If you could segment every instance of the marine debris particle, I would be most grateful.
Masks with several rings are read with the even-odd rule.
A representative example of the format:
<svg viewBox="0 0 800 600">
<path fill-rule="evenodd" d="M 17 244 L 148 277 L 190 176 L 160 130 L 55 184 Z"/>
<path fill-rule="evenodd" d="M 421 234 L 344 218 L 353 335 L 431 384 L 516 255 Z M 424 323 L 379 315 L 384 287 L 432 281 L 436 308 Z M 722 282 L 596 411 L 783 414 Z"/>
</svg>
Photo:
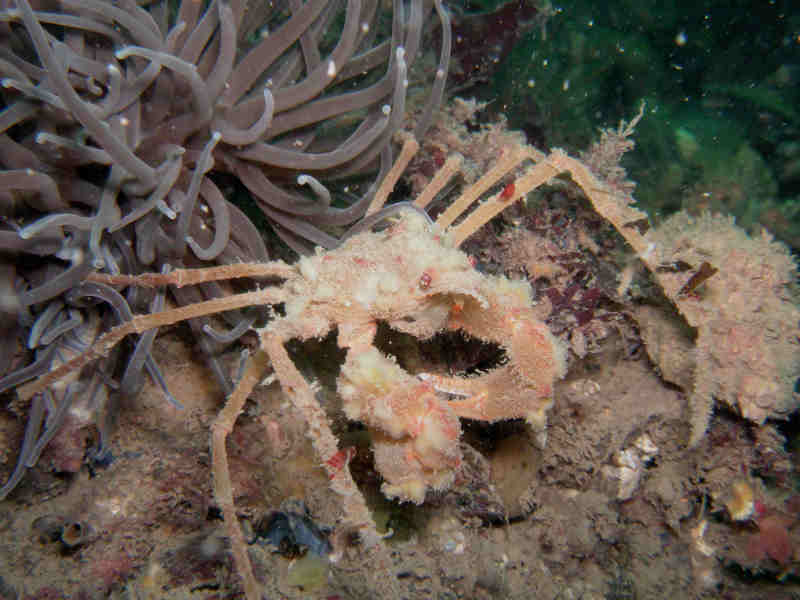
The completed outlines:
<svg viewBox="0 0 800 600">
<path fill-rule="evenodd" d="M 288 501 L 282 504 L 282 510 L 275 511 L 264 519 L 256 529 L 257 542 L 274 546 L 277 552 L 288 558 L 292 558 L 303 555 L 307 551 L 323 558 L 332 552 L 332 547 L 328 539 L 328 530 L 316 524 L 311 517 L 309 510 L 302 501 Z"/>
<path fill-rule="evenodd" d="M 706 261 L 704 261 L 693 275 L 689 279 L 679 291 L 678 294 L 679 297 L 685 297 L 690 295 L 708 279 L 718 272 L 718 269 L 712 267 L 710 263 Z"/>
</svg>

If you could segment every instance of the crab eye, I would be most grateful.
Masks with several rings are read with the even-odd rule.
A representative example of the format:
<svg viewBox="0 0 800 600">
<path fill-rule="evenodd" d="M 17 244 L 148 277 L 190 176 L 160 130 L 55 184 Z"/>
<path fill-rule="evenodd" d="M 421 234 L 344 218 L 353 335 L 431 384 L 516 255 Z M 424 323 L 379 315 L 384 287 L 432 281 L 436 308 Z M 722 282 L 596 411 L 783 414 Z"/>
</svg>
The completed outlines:
<svg viewBox="0 0 800 600">
<path fill-rule="evenodd" d="M 419 287 L 421 290 L 425 290 L 429 288 L 432 280 L 431 275 L 424 271 L 419 280 Z"/>
</svg>

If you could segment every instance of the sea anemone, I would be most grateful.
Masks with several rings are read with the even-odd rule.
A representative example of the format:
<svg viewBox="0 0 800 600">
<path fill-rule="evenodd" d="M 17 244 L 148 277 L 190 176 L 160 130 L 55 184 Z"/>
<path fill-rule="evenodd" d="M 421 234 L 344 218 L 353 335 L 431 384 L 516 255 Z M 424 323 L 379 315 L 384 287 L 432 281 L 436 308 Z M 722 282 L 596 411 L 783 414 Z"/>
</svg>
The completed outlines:
<svg viewBox="0 0 800 600">
<path fill-rule="evenodd" d="M 374 0 L 319 0 L 255 3 L 242 0 L 119 2 L 95 0 L 0 0 L 0 256 L 0 329 L 7 340 L 25 340 L 27 347 L 4 343 L 0 363 L 0 392 L 43 373 L 71 352 L 84 350 L 101 332 L 143 310 L 159 310 L 165 294 L 111 287 L 86 280 L 92 272 L 135 274 L 181 267 L 269 260 L 264 240 L 248 216 L 230 201 L 231 189 L 249 196 L 278 235 L 297 252 L 332 246 L 363 216 L 379 183 L 393 162 L 391 140 L 403 123 L 409 66 L 420 51 L 428 13 L 435 9 L 442 23 L 441 54 L 429 101 L 417 123 L 416 136 L 424 134 L 442 98 L 450 48 L 449 22 L 441 3 L 395 0 L 390 28 Z M 141 336 L 136 344 L 80 374 L 62 388 L 32 399 L 19 465 L 0 493 L 5 498 L 57 430 L 75 395 L 105 389 L 112 406 L 116 395 L 133 395 L 142 384 L 144 371 L 164 381 L 151 354 L 154 332 Z M 220 350 L 239 339 L 264 312 L 254 309 L 189 322 L 201 351 L 226 394 L 233 383 L 217 359 Z M 230 293 L 217 283 L 167 291 L 174 304 L 184 305 Z M 101 453 L 107 443 L 109 417 L 98 423 Z M 98 413 L 109 414 L 108 405 L 94 407 Z"/>
</svg>

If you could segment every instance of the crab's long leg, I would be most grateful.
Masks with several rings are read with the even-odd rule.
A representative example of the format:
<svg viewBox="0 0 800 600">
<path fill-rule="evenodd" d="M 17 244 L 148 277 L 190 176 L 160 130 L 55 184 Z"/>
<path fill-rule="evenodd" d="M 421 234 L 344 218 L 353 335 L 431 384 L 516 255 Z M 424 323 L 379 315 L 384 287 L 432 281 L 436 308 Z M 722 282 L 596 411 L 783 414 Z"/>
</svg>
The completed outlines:
<svg viewBox="0 0 800 600">
<path fill-rule="evenodd" d="M 411 134 L 401 133 L 397 135 L 403 136 L 403 145 L 399 155 L 391 169 L 382 182 L 375 194 L 365 214 L 367 216 L 373 214 L 382 208 L 403 172 L 404 173 L 407 166 L 419 149 L 419 144 Z"/>
<path fill-rule="evenodd" d="M 630 205 L 630 201 L 622 197 L 594 174 L 585 164 L 571 157 L 562 150 L 554 149 L 546 160 L 561 172 L 569 172 L 572 179 L 581 187 L 597 213 L 612 224 L 620 235 L 626 240 L 634 250 L 639 258 L 658 279 L 657 263 L 653 262 L 653 254 L 649 247 L 650 243 L 637 228 L 630 225 L 642 221 L 647 222 L 648 214 Z"/>
<path fill-rule="evenodd" d="M 264 350 L 259 350 L 251 357 L 237 386 L 230 396 L 212 426 L 211 444 L 212 452 L 212 467 L 214 496 L 223 514 L 226 530 L 231 542 L 231 547 L 237 571 L 242 577 L 247 600 L 260 600 L 259 586 L 255 579 L 247 551 L 247 546 L 236 514 L 226 446 L 227 437 L 233 429 L 234 425 L 255 385 L 261 380 L 269 364 L 269 358 Z"/>
<path fill-rule="evenodd" d="M 447 158 L 444 164 L 425 187 L 413 203 L 418 208 L 425 209 L 435 197 L 460 170 L 464 160 L 463 155 L 459 154 L 453 154 Z"/>
<path fill-rule="evenodd" d="M 274 261 L 266 263 L 248 263 L 228 264 L 205 268 L 185 269 L 176 269 L 167 274 L 157 273 L 145 273 L 137 275 L 114 275 L 102 273 L 92 273 L 87 276 L 87 280 L 112 285 L 135 285 L 141 287 L 154 287 L 168 285 L 179 287 L 214 281 L 248 277 L 259 278 L 269 277 L 287 279 L 296 274 L 295 268 L 281 261 Z"/>
<path fill-rule="evenodd" d="M 262 347 L 269 356 L 276 375 L 283 389 L 308 424 L 308 433 L 315 451 L 319 457 L 330 479 L 331 489 L 340 496 L 344 515 L 344 526 L 357 530 L 365 549 L 372 551 L 379 564 L 378 572 L 384 572 L 391 567 L 392 560 L 363 497 L 354 481 L 348 467 L 343 468 L 337 440 L 331 428 L 330 422 L 325 412 L 316 400 L 313 388 L 305 379 L 292 362 L 284 346 L 285 341 L 295 336 L 288 327 L 282 332 L 278 321 L 277 327 L 261 331 Z M 396 580 L 393 576 L 381 579 L 381 584 L 386 587 L 386 593 L 383 597 L 400 598 Z M 368 325 L 367 331 L 361 331 L 366 337 L 370 336 Z"/>
<path fill-rule="evenodd" d="M 489 189 L 508 173 L 528 157 L 523 147 L 506 147 L 502 152 L 496 164 L 474 183 L 465 189 L 457 199 L 437 218 L 436 222 L 442 229 L 446 229 Z"/>
<path fill-rule="evenodd" d="M 148 315 L 140 315 L 115 327 L 99 338 L 89 350 L 33 381 L 19 387 L 18 392 L 21 398 L 26 399 L 43 390 L 69 373 L 76 371 L 92 361 L 107 355 L 115 345 L 128 335 L 135 333 L 142 333 L 150 329 L 174 324 L 189 319 L 250 306 L 281 303 L 284 299 L 286 293 L 280 288 L 269 288 L 262 290 L 258 290 L 210 300 Z"/>
<path fill-rule="evenodd" d="M 458 224 L 450 229 L 451 241 L 457 246 L 495 216 L 525 196 L 531 191 L 562 172 L 563 171 L 545 159 L 530 167 L 511 184 L 482 203 Z M 488 177 L 486 184 L 490 186 L 506 173 L 510 171 L 531 155 L 521 150 L 517 150 L 516 154 L 510 150 L 507 161 L 501 161 L 472 187 L 465 191 L 464 195 L 470 202 L 462 206 L 462 199 L 457 200 L 451 207 L 456 206 L 460 207 L 462 213 L 476 197 L 473 193 L 473 188 L 478 187 Z M 451 221 L 443 219 L 448 215 L 444 212 L 436 222 L 442 221 L 449 225 Z M 487 188 L 478 190 L 483 193 Z"/>
<path fill-rule="evenodd" d="M 308 433 L 314 448 L 330 478 L 332 489 L 341 496 L 346 520 L 358 529 L 365 546 L 369 548 L 381 543 L 376 527 L 362 494 L 356 485 L 348 469 L 341 469 L 334 458 L 338 451 L 338 442 L 332 431 L 328 417 L 317 401 L 312 387 L 297 369 L 285 349 L 283 336 L 269 330 L 262 330 L 262 346 L 271 359 L 273 368 L 284 391 L 308 423 Z"/>
</svg>

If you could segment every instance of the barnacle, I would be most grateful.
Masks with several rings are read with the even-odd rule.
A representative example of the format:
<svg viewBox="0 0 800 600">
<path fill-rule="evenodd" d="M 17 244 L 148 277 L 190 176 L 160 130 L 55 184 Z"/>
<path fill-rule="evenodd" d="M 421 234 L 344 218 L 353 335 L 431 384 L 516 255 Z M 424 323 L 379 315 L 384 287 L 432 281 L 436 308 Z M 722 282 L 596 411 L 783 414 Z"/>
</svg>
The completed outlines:
<svg viewBox="0 0 800 600">
<path fill-rule="evenodd" d="M 753 515 L 754 509 L 754 492 L 752 486 L 746 480 L 741 480 L 733 483 L 731 487 L 730 496 L 725 505 L 731 518 L 735 521 L 741 521 L 749 519 Z"/>
</svg>

